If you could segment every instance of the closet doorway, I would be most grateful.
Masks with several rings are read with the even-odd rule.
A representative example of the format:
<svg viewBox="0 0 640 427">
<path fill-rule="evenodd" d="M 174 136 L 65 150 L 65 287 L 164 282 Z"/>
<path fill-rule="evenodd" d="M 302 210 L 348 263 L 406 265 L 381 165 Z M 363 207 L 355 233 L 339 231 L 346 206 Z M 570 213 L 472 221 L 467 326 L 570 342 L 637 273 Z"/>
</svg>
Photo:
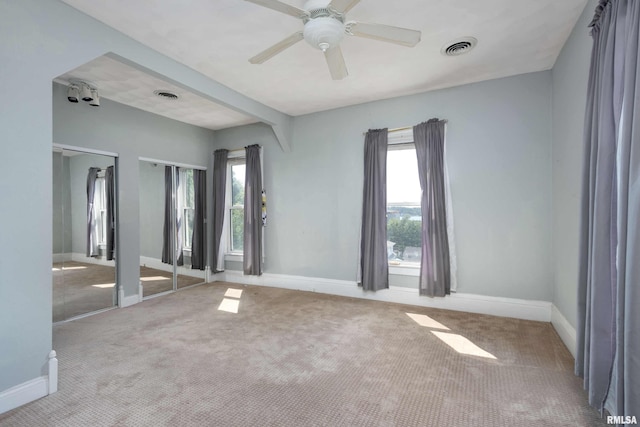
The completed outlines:
<svg viewBox="0 0 640 427">
<path fill-rule="evenodd" d="M 91 152 L 54 144 L 52 160 L 53 249 L 52 280 L 53 323 L 64 321 L 118 306 L 116 251 L 116 229 L 117 223 L 116 194 L 116 154 Z"/>
<path fill-rule="evenodd" d="M 206 260 L 206 169 L 193 166 L 174 164 L 151 159 L 140 159 L 139 165 L 140 173 L 140 278 L 143 298 L 159 296 L 184 288 L 197 285 L 205 282 Z"/>
</svg>

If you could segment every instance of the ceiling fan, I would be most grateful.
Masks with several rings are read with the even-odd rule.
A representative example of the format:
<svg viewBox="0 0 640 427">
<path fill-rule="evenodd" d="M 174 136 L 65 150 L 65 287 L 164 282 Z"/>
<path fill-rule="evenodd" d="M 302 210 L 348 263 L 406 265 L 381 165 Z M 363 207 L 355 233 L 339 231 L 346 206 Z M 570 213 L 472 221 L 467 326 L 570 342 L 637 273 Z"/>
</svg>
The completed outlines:
<svg viewBox="0 0 640 427">
<path fill-rule="evenodd" d="M 421 35 L 420 31 L 379 24 L 365 23 L 344 20 L 346 13 L 358 4 L 360 0 L 319 0 L 310 0 L 306 2 L 303 9 L 275 0 L 245 0 L 264 7 L 302 19 L 304 26 L 303 30 L 295 33 L 248 60 L 253 64 L 261 64 L 274 56 L 304 39 L 313 47 L 323 51 L 333 80 L 339 80 L 348 76 L 347 70 L 343 55 L 339 45 L 345 34 L 355 36 L 373 39 L 409 47 L 413 47 L 420 41 Z"/>
</svg>

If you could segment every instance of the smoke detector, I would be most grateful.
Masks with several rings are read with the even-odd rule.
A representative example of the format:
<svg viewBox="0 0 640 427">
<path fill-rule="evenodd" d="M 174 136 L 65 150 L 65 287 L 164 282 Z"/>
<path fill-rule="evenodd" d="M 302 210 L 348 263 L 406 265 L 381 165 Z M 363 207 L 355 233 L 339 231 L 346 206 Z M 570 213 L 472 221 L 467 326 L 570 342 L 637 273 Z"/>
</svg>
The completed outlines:
<svg viewBox="0 0 640 427">
<path fill-rule="evenodd" d="M 441 53 L 446 56 L 458 56 L 467 53 L 474 48 L 477 44 L 477 39 L 473 37 L 464 37 L 445 44 L 441 49 Z"/>
<path fill-rule="evenodd" d="M 176 94 L 167 90 L 156 90 L 153 92 L 156 96 L 169 100 L 176 100 L 180 97 Z"/>
</svg>

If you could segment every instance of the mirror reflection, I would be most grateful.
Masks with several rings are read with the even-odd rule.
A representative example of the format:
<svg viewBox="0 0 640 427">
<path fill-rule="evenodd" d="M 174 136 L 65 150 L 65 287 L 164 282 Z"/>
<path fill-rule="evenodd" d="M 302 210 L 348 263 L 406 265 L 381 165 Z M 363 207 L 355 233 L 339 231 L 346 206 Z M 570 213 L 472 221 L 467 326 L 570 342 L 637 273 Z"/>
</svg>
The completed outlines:
<svg viewBox="0 0 640 427">
<path fill-rule="evenodd" d="M 113 307 L 117 305 L 115 228 L 116 224 L 115 161 L 113 157 L 70 150 L 54 148 L 52 161 L 53 169 L 53 263 L 52 267 L 53 297 L 53 321 L 58 322 L 89 313 Z"/>
<path fill-rule="evenodd" d="M 143 291 L 143 297 L 155 296 L 204 282 L 205 278 L 205 208 L 205 171 L 141 160 L 140 165 L 140 260 L 140 279 Z"/>
</svg>

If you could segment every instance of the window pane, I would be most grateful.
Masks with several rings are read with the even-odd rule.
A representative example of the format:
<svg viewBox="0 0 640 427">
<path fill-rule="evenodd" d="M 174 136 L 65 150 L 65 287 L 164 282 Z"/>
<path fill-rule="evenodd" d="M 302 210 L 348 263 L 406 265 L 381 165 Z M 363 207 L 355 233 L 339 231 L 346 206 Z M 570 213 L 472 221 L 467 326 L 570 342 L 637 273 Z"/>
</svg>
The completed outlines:
<svg viewBox="0 0 640 427">
<path fill-rule="evenodd" d="M 104 177 L 97 177 L 95 182 L 94 191 L 94 212 L 95 228 L 97 232 L 97 240 L 98 244 L 106 244 L 106 206 L 105 185 L 105 181 Z"/>
<path fill-rule="evenodd" d="M 402 150 L 389 150 L 387 156 L 387 204 L 393 204 L 420 205 L 421 191 L 418 172 L 416 150 L 414 149 L 406 149 Z"/>
<path fill-rule="evenodd" d="M 194 213 L 194 209 L 190 208 L 184 208 L 184 225 L 185 223 L 184 232 L 184 247 L 188 249 L 192 248 L 192 237 L 193 231 Z"/>
<path fill-rule="evenodd" d="M 387 224 L 388 241 L 387 244 L 388 257 L 391 264 L 396 264 L 406 262 L 419 263 L 421 255 L 421 216 L 412 216 L 408 214 L 398 214 L 396 210 L 395 217 L 388 217 Z M 408 207 L 405 209 L 412 209 Z"/>
<path fill-rule="evenodd" d="M 421 194 L 415 149 L 405 149 L 388 151 L 387 165 L 387 248 L 389 263 L 394 264 L 419 263 L 421 256 L 421 213 L 420 202 Z"/>
<path fill-rule="evenodd" d="M 187 169 L 185 173 L 185 184 L 184 188 L 185 194 L 185 206 L 190 208 L 194 208 L 194 188 L 193 173 L 193 169 Z"/>
<path fill-rule="evenodd" d="M 101 244 L 106 244 L 106 210 L 101 210 L 99 211 L 98 220 L 96 224 L 96 225 L 98 232 L 98 243 Z"/>
<path fill-rule="evenodd" d="M 232 177 L 232 205 L 237 206 L 237 205 L 241 206 L 244 204 L 245 164 L 240 164 L 238 165 L 234 165 L 231 167 Z"/>
<path fill-rule="evenodd" d="M 230 215 L 231 219 L 231 252 L 243 252 L 243 232 L 244 208 L 233 208 Z"/>
</svg>

